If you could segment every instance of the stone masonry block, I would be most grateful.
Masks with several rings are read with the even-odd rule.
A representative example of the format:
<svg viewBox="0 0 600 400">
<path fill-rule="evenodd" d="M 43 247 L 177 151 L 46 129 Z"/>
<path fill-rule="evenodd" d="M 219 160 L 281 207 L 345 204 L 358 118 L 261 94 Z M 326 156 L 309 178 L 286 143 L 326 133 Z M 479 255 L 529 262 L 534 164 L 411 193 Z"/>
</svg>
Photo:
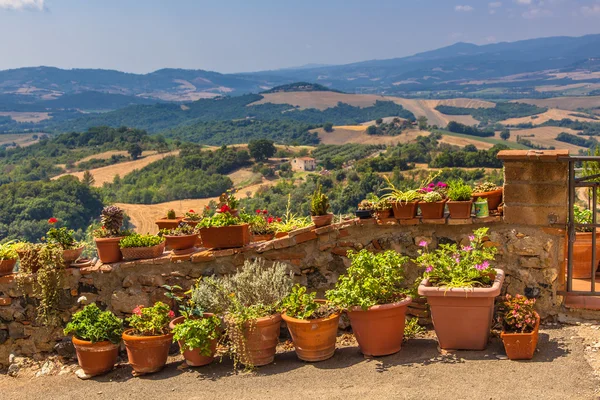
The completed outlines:
<svg viewBox="0 0 600 400">
<path fill-rule="evenodd" d="M 564 224 L 567 220 L 567 207 L 547 206 L 512 205 L 508 204 L 504 208 L 504 222 L 509 224 L 526 225 L 548 225 L 555 223 Z"/>
<path fill-rule="evenodd" d="M 568 187 L 567 182 L 557 184 L 553 183 L 543 183 L 530 182 L 526 183 L 507 183 L 504 187 L 504 201 L 506 205 L 523 204 L 535 204 L 547 206 L 553 206 L 566 207 L 568 202 Z"/>
</svg>

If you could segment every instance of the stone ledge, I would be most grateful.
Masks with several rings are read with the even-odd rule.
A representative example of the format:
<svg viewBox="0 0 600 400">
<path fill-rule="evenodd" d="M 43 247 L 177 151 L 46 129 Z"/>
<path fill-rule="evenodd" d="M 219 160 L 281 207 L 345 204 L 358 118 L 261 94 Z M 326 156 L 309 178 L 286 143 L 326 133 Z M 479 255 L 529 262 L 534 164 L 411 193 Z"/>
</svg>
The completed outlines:
<svg viewBox="0 0 600 400">
<path fill-rule="evenodd" d="M 521 160 L 536 161 L 556 161 L 559 157 L 568 156 L 570 150 L 562 149 L 560 150 L 502 150 L 498 153 L 497 158 L 504 161 L 517 161 Z"/>
</svg>

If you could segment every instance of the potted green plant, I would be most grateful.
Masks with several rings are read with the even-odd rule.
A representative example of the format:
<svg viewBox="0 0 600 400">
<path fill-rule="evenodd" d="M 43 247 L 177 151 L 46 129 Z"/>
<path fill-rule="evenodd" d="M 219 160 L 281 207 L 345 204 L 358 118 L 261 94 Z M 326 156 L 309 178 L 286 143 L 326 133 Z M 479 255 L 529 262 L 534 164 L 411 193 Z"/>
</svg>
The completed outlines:
<svg viewBox="0 0 600 400">
<path fill-rule="evenodd" d="M 332 357 L 335 350 L 340 311 L 329 303 L 323 300 L 316 300 L 316 293 L 306 293 L 306 286 L 295 285 L 290 293 L 283 301 L 282 307 L 285 311 L 282 315 L 292 338 L 297 356 L 302 360 L 312 362 L 322 361 Z"/>
<path fill-rule="evenodd" d="M 356 211 L 355 214 L 359 219 L 367 219 L 371 218 L 374 210 L 375 206 L 374 202 L 370 200 L 364 199 L 359 203 Z"/>
<path fill-rule="evenodd" d="M 173 334 L 173 340 L 178 342 L 181 354 L 183 355 L 187 365 L 195 367 L 207 365 L 211 363 L 214 359 L 217 347 L 218 341 L 221 335 L 221 320 L 215 315 L 211 313 L 205 313 L 189 298 L 185 298 L 176 294 L 175 291 L 182 291 L 182 288 L 178 286 L 166 286 L 162 286 L 168 290 L 165 296 L 175 301 L 179 306 L 179 311 L 181 315 L 170 322 L 169 326 Z"/>
<path fill-rule="evenodd" d="M 235 197 L 236 189 L 228 189 L 226 192 L 221 194 L 216 212 L 217 213 L 227 212 L 236 217 L 239 215 L 238 204 L 239 206 L 239 200 Z"/>
<path fill-rule="evenodd" d="M 322 185 L 318 184 L 317 188 L 311 197 L 310 210 L 312 220 L 314 224 L 317 228 L 323 226 L 330 225 L 333 219 L 333 214 L 328 212 L 330 206 L 328 197 L 322 192 Z"/>
<path fill-rule="evenodd" d="M 18 257 L 15 247 L 16 241 L 10 241 L 0 245 L 0 276 L 12 274 L 15 265 L 17 261 Z"/>
<path fill-rule="evenodd" d="M 158 258 L 164 253 L 165 245 L 165 238 L 157 235 L 143 235 L 134 233 L 121 239 L 119 243 L 122 255 L 125 260 L 147 259 Z"/>
<path fill-rule="evenodd" d="M 424 241 L 420 242 L 419 256 L 413 261 L 425 269 L 424 278 L 418 288 L 418 293 L 426 297 L 431 311 L 431 317 L 441 349 L 482 350 L 486 347 L 491 327 L 495 297 L 499 295 L 504 279 L 504 271 L 492 268 L 490 261 L 495 260 L 496 247 L 482 245 L 488 232 L 488 228 L 479 228 L 469 237 L 469 245 L 459 247 L 457 244 L 442 244 L 433 252 L 428 251 L 428 243 Z"/>
<path fill-rule="evenodd" d="M 387 184 L 387 186 L 383 189 L 388 192 L 382 197 L 391 203 L 395 219 L 411 219 L 416 217 L 417 213 L 418 203 L 422 198 L 422 194 L 419 190 L 413 189 L 402 190 L 398 188 L 390 181 L 388 177 L 385 177 Z"/>
<path fill-rule="evenodd" d="M 499 206 L 502 202 L 503 192 L 503 188 L 498 186 L 491 182 L 484 182 L 475 186 L 473 190 L 472 196 L 473 200 L 481 198 L 488 200 L 488 206 L 490 211 L 494 211 L 498 209 Z"/>
<path fill-rule="evenodd" d="M 249 228 L 252 235 L 252 241 L 254 242 L 267 241 L 273 239 L 276 231 L 276 227 L 273 223 L 278 221 L 281 222 L 282 218 L 275 217 L 268 215 L 268 210 L 263 210 L 257 209 L 255 215 L 243 214 L 242 212 L 241 218 L 243 221 L 249 224 Z"/>
<path fill-rule="evenodd" d="M 467 219 L 471 217 L 471 213 L 473 201 L 472 198 L 472 188 L 461 179 L 449 182 L 448 199 L 447 203 L 450 218 L 455 219 Z"/>
<path fill-rule="evenodd" d="M 288 235 L 288 233 L 294 230 L 304 228 L 309 226 L 312 224 L 311 220 L 307 217 L 302 217 L 295 214 L 291 211 L 291 195 L 288 194 L 288 199 L 285 214 L 279 219 L 277 219 L 271 223 L 275 229 L 275 238 L 283 237 Z"/>
<path fill-rule="evenodd" d="M 390 218 L 392 214 L 393 203 L 389 199 L 385 198 L 377 198 L 377 200 L 374 204 L 375 215 L 377 219 L 381 220 L 383 219 Z"/>
<path fill-rule="evenodd" d="M 235 367 L 239 364 L 243 364 L 247 368 L 265 365 L 273 362 L 280 332 L 281 320 L 280 308 L 282 300 L 288 295 L 292 286 L 292 277 L 284 264 L 274 263 L 271 267 L 267 267 L 261 260 L 246 262 L 240 270 L 234 274 L 226 276 L 201 278 L 197 283 L 192 292 L 192 299 L 197 306 L 204 310 L 223 316 L 224 324 L 224 332 Z"/>
<path fill-rule="evenodd" d="M 220 211 L 211 217 L 205 218 L 200 221 L 197 226 L 202 241 L 202 245 L 206 248 L 219 249 L 243 247 L 250 242 L 250 237 L 249 224 L 244 222 L 241 218 L 231 214 L 227 205 L 221 207 Z"/>
<path fill-rule="evenodd" d="M 402 286 L 404 279 L 404 266 L 409 259 L 391 250 L 379 253 L 372 253 L 364 249 L 358 252 L 348 251 L 350 265 L 344 275 L 340 276 L 334 289 L 328 291 L 325 296 L 334 305 L 347 309 L 353 331 L 363 354 L 371 356 L 381 356 L 395 353 L 400 350 L 403 339 L 407 307 L 412 301 Z"/>
<path fill-rule="evenodd" d="M 501 338 L 508 358 L 512 360 L 524 360 L 532 359 L 537 346 L 540 320 L 540 316 L 534 309 L 536 299 L 529 299 L 524 296 L 517 294 L 514 297 L 507 293 L 502 303 L 500 309 L 500 315 L 499 319 L 502 326 Z"/>
<path fill-rule="evenodd" d="M 123 321 L 119 318 L 109 311 L 101 311 L 94 302 L 86 306 L 81 310 L 72 315 L 71 319 L 64 329 L 64 334 L 68 335 L 72 334 L 72 341 L 75 348 L 79 365 L 86 375 L 93 376 L 99 375 L 112 370 L 117 360 L 120 342 L 123 331 Z"/>
<path fill-rule="evenodd" d="M 489 212 L 488 199 L 479 197 L 474 203 L 474 210 L 476 218 L 484 218 L 489 217 Z"/>
<path fill-rule="evenodd" d="M 124 211 L 115 205 L 104 207 L 101 213 L 101 228 L 94 230 L 93 234 L 97 248 L 98 256 L 102 263 L 112 263 L 120 261 L 122 257 L 119 246 L 119 241 L 130 233 L 122 229 L 124 217 Z"/>
<path fill-rule="evenodd" d="M 84 244 L 75 240 L 74 234 L 74 230 L 67 229 L 66 227 L 57 228 L 53 226 L 59 220 L 55 218 L 51 218 L 47 221 L 52 226 L 48 231 L 44 239 L 48 243 L 58 245 L 63 251 L 63 260 L 67 266 L 76 261 L 81 255 L 84 249 Z"/>
<path fill-rule="evenodd" d="M 180 223 L 183 219 L 183 217 L 178 217 L 174 209 L 168 209 L 166 216 L 155 221 L 155 224 L 158 226 L 159 230 L 168 229 L 173 229 L 177 228 Z"/>
<path fill-rule="evenodd" d="M 444 214 L 445 204 L 447 200 L 447 184 L 443 182 L 436 183 L 432 182 L 420 189 L 422 196 L 419 206 L 421 213 L 422 219 L 438 219 L 443 218 Z"/>
<path fill-rule="evenodd" d="M 197 227 L 195 228 L 187 224 L 182 222 L 177 228 L 160 230 L 159 234 L 165 239 L 165 244 L 166 248 L 171 249 L 176 254 L 186 254 L 195 251 L 195 246 L 198 239 L 198 232 Z"/>
<path fill-rule="evenodd" d="M 172 342 L 173 336 L 169 329 L 169 322 L 175 317 L 174 313 L 166 304 L 159 301 L 151 307 L 137 306 L 133 311 L 133 315 L 127 319 L 130 329 L 125 330 L 122 336 L 127 352 L 129 363 L 132 367 L 135 375 L 139 375 L 158 371 L 163 368 L 166 363 L 170 346 Z"/>
</svg>

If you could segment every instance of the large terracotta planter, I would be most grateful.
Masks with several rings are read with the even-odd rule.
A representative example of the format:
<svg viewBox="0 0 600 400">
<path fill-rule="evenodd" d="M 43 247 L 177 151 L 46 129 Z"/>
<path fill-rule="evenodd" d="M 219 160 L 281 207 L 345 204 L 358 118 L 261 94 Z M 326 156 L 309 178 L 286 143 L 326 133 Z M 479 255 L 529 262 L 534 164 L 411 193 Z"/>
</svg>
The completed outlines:
<svg viewBox="0 0 600 400">
<path fill-rule="evenodd" d="M 185 250 L 194 248 L 198 237 L 197 233 L 190 235 L 176 236 L 164 235 L 166 247 L 173 250 Z"/>
<path fill-rule="evenodd" d="M 79 365 L 86 375 L 93 376 L 102 374 L 112 370 L 117 361 L 119 345 L 109 341 L 105 341 L 94 343 L 76 338 L 77 337 L 72 337 L 72 342 L 75 348 Z"/>
<path fill-rule="evenodd" d="M 250 233 L 248 224 L 242 224 L 238 225 L 220 227 L 200 228 L 200 235 L 204 247 L 215 249 L 236 248 L 246 246 L 250 241 Z"/>
<path fill-rule="evenodd" d="M 418 291 L 419 295 L 425 296 L 430 307 L 432 321 L 438 340 L 440 348 L 444 349 L 467 350 L 484 350 L 487 344 L 492 323 L 494 308 L 494 300 L 500 293 L 504 279 L 504 274 L 502 270 L 496 269 L 496 275 L 492 287 L 486 288 L 477 287 L 473 288 L 457 288 L 433 287 L 426 278 L 419 286 Z"/>
<path fill-rule="evenodd" d="M 248 323 L 244 326 L 244 333 L 245 343 L 240 343 L 242 339 L 237 339 L 236 347 L 240 350 L 241 354 L 238 354 L 241 362 L 246 365 L 261 366 L 269 364 L 273 362 L 275 357 L 276 347 L 278 343 L 281 325 L 281 314 L 275 314 L 270 316 L 257 319 L 252 324 Z"/>
<path fill-rule="evenodd" d="M 166 363 L 170 346 L 172 342 L 173 335 L 169 334 L 156 336 L 138 336 L 132 335 L 133 330 L 129 329 L 124 332 L 122 336 L 127 352 L 129 363 L 136 374 L 143 374 L 155 372 L 161 370 Z"/>
<path fill-rule="evenodd" d="M 503 188 L 496 189 L 498 190 L 488 192 L 472 193 L 472 198 L 474 202 L 479 198 L 484 198 L 488 199 L 488 207 L 490 211 L 499 209 L 497 208 L 502 202 L 503 192 Z"/>
<path fill-rule="evenodd" d="M 75 249 L 63 250 L 63 259 L 65 263 L 67 266 L 69 265 L 78 259 L 81 255 L 84 249 L 84 245 L 80 247 Z"/>
<path fill-rule="evenodd" d="M 576 232 L 575 242 L 573 244 L 573 261 L 572 278 L 589 279 L 592 275 L 592 242 L 593 232 Z M 596 255 L 597 262 L 600 262 L 600 231 L 596 235 Z M 566 259 L 567 251 L 568 241 L 565 240 L 565 257 Z M 598 265 L 594 266 L 594 271 L 597 270 Z"/>
<path fill-rule="evenodd" d="M 395 219 L 411 219 L 416 217 L 419 201 L 415 201 L 413 202 L 396 202 L 392 203 L 392 208 Z"/>
<path fill-rule="evenodd" d="M 276 232 L 274 238 L 280 238 L 287 237 L 289 236 L 289 232 Z"/>
<path fill-rule="evenodd" d="M 363 354 L 369 356 L 381 356 L 393 354 L 400 351 L 403 339 L 405 324 L 405 317 L 408 305 L 413 301 L 408 296 L 406 299 L 395 303 L 372 306 L 366 310 L 359 307 L 352 307 L 348 310 L 348 314 L 354 334 Z"/>
<path fill-rule="evenodd" d="M 187 365 L 194 367 L 202 366 L 207 365 L 213 362 L 217 347 L 218 339 L 216 339 L 211 341 L 210 346 L 211 353 L 207 356 L 202 354 L 199 349 L 185 350 L 183 353 L 183 355 Z M 177 325 L 185 321 L 185 317 L 181 316 L 172 320 L 169 325 L 169 328 L 172 330 Z M 205 313 L 202 315 L 206 318 L 212 317 L 214 315 L 210 313 Z M 180 348 L 184 348 L 184 341 L 178 341 Z"/>
<path fill-rule="evenodd" d="M 332 357 L 335 351 L 338 326 L 340 313 L 338 312 L 325 318 L 311 319 L 299 319 L 291 317 L 284 313 L 282 317 L 286 323 L 294 344 L 296 353 L 299 359 L 311 362 L 323 361 Z"/>
<path fill-rule="evenodd" d="M 383 219 L 390 218 L 392 214 L 392 209 L 388 209 L 386 210 L 382 210 L 374 211 L 374 213 L 377 219 Z"/>
<path fill-rule="evenodd" d="M 165 248 L 165 241 L 157 245 L 149 247 L 141 247 L 121 248 L 121 252 L 124 260 L 150 259 L 157 258 L 163 255 Z"/>
<path fill-rule="evenodd" d="M 539 316 L 536 312 L 536 323 L 533 331 L 529 333 L 508 333 L 504 331 L 501 334 L 501 338 L 503 342 L 506 353 L 509 359 L 514 360 L 527 360 L 532 359 L 536 349 L 538 341 L 538 335 L 540 320 Z"/>
<path fill-rule="evenodd" d="M 183 217 L 176 217 L 175 219 L 163 218 L 160 219 L 155 221 L 155 223 L 158 227 L 160 229 L 174 229 L 178 227 L 180 223 L 183 219 Z"/>
<path fill-rule="evenodd" d="M 419 207 L 421 211 L 421 217 L 424 219 L 439 219 L 444 217 L 444 211 L 446 200 L 444 200 L 437 202 L 419 202 Z"/>
<path fill-rule="evenodd" d="M 119 261 L 123 258 L 120 250 L 119 243 L 123 237 L 115 237 L 113 238 L 95 238 L 95 242 L 97 247 L 98 256 L 101 262 L 106 264 L 109 263 L 114 263 Z"/>
<path fill-rule="evenodd" d="M 16 259 L 10 259 L 8 260 L 0 260 L 0 276 L 12 274 L 15 265 L 17 261 Z"/>
<path fill-rule="evenodd" d="M 311 219 L 313 223 L 317 228 L 329 225 L 332 223 L 334 214 L 325 214 L 327 215 L 311 216 Z"/>
<path fill-rule="evenodd" d="M 447 203 L 450 218 L 455 219 L 466 219 L 471 218 L 472 204 L 474 202 L 470 201 L 447 201 L 446 205 Z"/>
</svg>

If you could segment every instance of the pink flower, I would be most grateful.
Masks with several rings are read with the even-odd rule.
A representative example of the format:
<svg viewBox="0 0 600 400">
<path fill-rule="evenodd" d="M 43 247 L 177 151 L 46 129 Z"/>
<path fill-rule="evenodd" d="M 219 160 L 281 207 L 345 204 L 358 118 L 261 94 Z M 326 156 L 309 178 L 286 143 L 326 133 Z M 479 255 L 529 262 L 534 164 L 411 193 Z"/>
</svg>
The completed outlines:
<svg viewBox="0 0 600 400">
<path fill-rule="evenodd" d="M 473 235 L 469 235 L 468 237 L 471 242 L 475 240 L 475 236 Z"/>
<path fill-rule="evenodd" d="M 481 271 L 486 269 L 483 265 L 477 264 L 476 263 L 475 268 L 480 271 Z"/>
<path fill-rule="evenodd" d="M 430 265 L 430 266 L 427 267 L 425 271 L 427 273 L 428 273 L 432 272 L 433 268 L 434 267 Z"/>
<path fill-rule="evenodd" d="M 175 315 L 174 311 L 170 310 L 168 314 L 168 316 L 171 320 L 172 319 L 176 316 Z"/>
<path fill-rule="evenodd" d="M 472 246 L 464 246 L 463 245 L 462 250 L 468 252 L 473 250 Z"/>
<path fill-rule="evenodd" d="M 132 313 L 138 316 L 141 316 L 142 314 L 142 313 L 141 309 L 145 307 L 143 305 L 139 305 L 133 309 Z"/>
<path fill-rule="evenodd" d="M 446 183 L 442 182 L 438 182 L 437 185 L 437 187 L 442 188 L 446 188 L 448 185 Z"/>
<path fill-rule="evenodd" d="M 454 260 L 457 264 L 460 263 L 460 257 L 457 255 L 456 254 L 453 258 Z"/>
<path fill-rule="evenodd" d="M 433 188 L 431 189 L 435 188 L 435 184 L 432 182 L 433 183 L 429 183 L 427 187 L 429 188 Z"/>
<path fill-rule="evenodd" d="M 420 241 L 418 245 L 421 247 L 427 247 L 428 245 L 428 244 L 425 240 L 421 240 L 423 241 Z"/>
<path fill-rule="evenodd" d="M 489 268 L 490 264 L 487 260 L 483 262 L 482 265 L 484 268 L 485 269 Z"/>
</svg>

